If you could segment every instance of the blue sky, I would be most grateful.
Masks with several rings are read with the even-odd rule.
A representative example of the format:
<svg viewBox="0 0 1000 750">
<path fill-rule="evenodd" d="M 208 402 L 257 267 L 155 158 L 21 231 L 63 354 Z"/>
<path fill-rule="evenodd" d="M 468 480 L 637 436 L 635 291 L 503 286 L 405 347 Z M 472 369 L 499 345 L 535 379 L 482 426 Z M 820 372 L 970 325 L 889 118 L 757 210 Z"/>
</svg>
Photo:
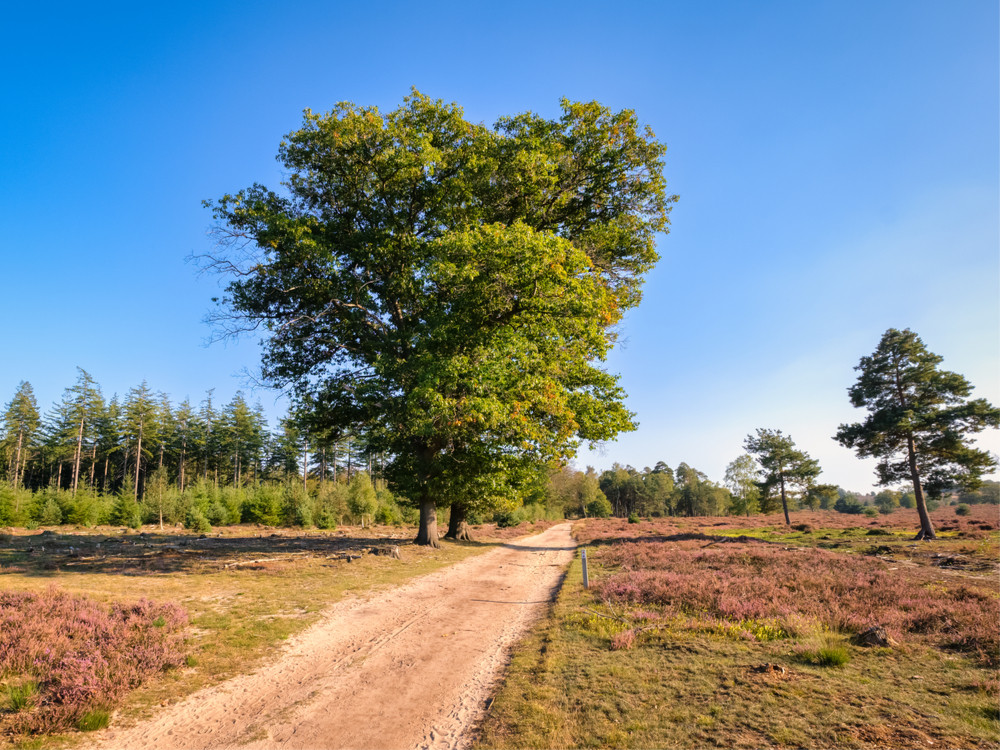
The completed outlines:
<svg viewBox="0 0 1000 750">
<path fill-rule="evenodd" d="M 682 195 L 641 306 L 629 315 L 608 367 L 620 374 L 641 429 L 579 459 L 603 468 L 615 461 L 641 466 L 686 461 L 718 480 L 755 427 L 782 428 L 825 467 L 824 480 L 861 490 L 871 487 L 873 468 L 830 440 L 840 422 L 862 418 L 846 400 L 858 359 L 873 350 L 886 327 L 909 327 L 992 402 L 1000 404 L 1000 155 L 998 5 L 994 2 L 690 2 L 443 3 L 60 3 L 0 10 L 0 64 L 6 73 L 0 103 L 0 312 L 5 323 L 0 368 L 0 403 L 9 400 L 21 379 L 29 380 L 46 409 L 84 366 L 110 395 L 147 380 L 154 389 L 198 401 L 210 387 L 223 402 L 245 384 L 239 373 L 259 362 L 254 341 L 203 346 L 210 332 L 203 322 L 218 280 L 199 276 L 184 257 L 210 249 L 209 215 L 200 203 L 258 181 L 275 187 L 282 177 L 274 158 L 281 136 L 297 127 L 304 107 L 324 112 L 341 99 L 393 109 L 412 87 L 462 106 L 477 122 L 527 110 L 555 116 L 561 96 L 632 109 L 669 145 L 666 172 L 671 191 Z M 282 410 L 271 392 L 251 392 L 273 416 Z M 1000 452 L 995 433 L 980 444 Z"/>
</svg>

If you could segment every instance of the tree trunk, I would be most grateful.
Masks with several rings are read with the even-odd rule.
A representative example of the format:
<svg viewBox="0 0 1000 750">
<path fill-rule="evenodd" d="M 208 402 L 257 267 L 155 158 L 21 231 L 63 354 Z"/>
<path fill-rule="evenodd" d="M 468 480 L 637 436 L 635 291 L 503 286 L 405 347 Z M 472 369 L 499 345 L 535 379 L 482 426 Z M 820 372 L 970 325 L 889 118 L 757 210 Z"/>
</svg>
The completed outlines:
<svg viewBox="0 0 1000 750">
<path fill-rule="evenodd" d="M 926 540 L 935 539 L 936 537 L 926 506 L 916 461 L 915 449 L 912 435 L 909 435 L 907 440 L 908 460 L 915 497 L 915 502 L 921 526 L 920 530 L 915 540 Z"/>
<path fill-rule="evenodd" d="M 138 498 L 139 475 L 141 458 L 141 450 L 143 430 L 143 426 L 141 423 L 138 438 L 136 457 L 135 482 L 134 489 L 134 498 L 137 502 Z"/>
<path fill-rule="evenodd" d="M 74 456 L 74 467 L 72 481 L 72 491 L 74 495 L 77 493 L 79 472 L 82 450 L 82 444 L 84 425 L 84 419 L 81 419 L 81 421 L 78 433 L 78 438 Z"/>
<path fill-rule="evenodd" d="M 465 505 L 460 503 L 453 503 L 451 506 L 448 531 L 445 536 L 446 538 L 461 541 L 473 541 L 470 528 L 467 522 L 467 510 Z"/>
<path fill-rule="evenodd" d="M 179 489 L 182 494 L 184 492 L 185 484 L 185 465 L 186 443 L 186 436 L 182 443 L 179 462 Z"/>
<path fill-rule="evenodd" d="M 15 459 L 14 463 L 13 480 L 13 485 L 16 489 L 18 485 L 18 472 L 21 461 L 21 450 L 23 438 L 23 430 L 19 428 L 18 435 L 18 439 Z"/>
<path fill-rule="evenodd" d="M 89 484 L 92 492 L 95 490 L 95 481 L 96 459 L 97 440 L 96 437 L 92 445 L 92 450 L 90 471 Z"/>
<path fill-rule="evenodd" d="M 786 525 L 790 525 L 790 521 L 786 497 L 785 483 L 783 474 L 780 477 L 780 483 L 782 503 Z"/>
<path fill-rule="evenodd" d="M 415 544 L 429 546 L 433 548 L 440 548 L 440 543 L 438 537 L 437 526 L 436 505 L 434 500 L 425 498 L 422 502 L 420 508 L 420 517 L 418 534 L 415 540 Z"/>
</svg>

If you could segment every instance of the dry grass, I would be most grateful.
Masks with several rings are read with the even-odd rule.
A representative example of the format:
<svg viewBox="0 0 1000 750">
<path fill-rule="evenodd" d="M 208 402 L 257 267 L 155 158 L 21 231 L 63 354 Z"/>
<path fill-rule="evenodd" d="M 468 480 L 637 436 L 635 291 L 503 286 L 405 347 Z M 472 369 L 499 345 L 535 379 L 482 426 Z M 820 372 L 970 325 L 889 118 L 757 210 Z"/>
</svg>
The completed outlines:
<svg viewBox="0 0 1000 750">
<path fill-rule="evenodd" d="M 60 526 L 58 532 L 8 532 L 0 536 L 0 585 L 6 591 L 44 594 L 52 589 L 86 596 L 106 603 L 135 602 L 145 598 L 178 605 L 188 612 L 190 624 L 185 636 L 186 666 L 169 671 L 132 693 L 112 714 L 111 723 L 130 722 L 149 714 L 153 707 L 174 702 L 198 689 L 253 669 L 274 652 L 275 646 L 315 621 L 324 609 L 341 598 L 399 583 L 486 550 L 496 543 L 483 528 L 480 542 L 446 543 L 437 551 L 413 545 L 414 529 L 387 527 L 369 529 L 345 528 L 330 532 L 244 527 L 215 529 L 209 537 L 177 530 L 162 533 L 148 526 L 142 533 L 124 533 L 119 529 L 83 529 L 72 531 Z M 46 735 L 39 739 L 7 735 L 0 743 L 53 747 L 75 743 L 79 735 Z M 399 546 L 401 559 L 371 553 L 374 549 Z"/>
<path fill-rule="evenodd" d="M 583 591 L 579 560 L 574 563 L 553 613 L 519 649 L 483 729 L 479 747 L 839 747 L 995 747 L 1000 740 L 996 660 L 998 583 L 993 568 L 973 571 L 933 565 L 933 555 L 955 556 L 955 545 L 974 545 L 970 557 L 976 565 L 996 566 L 997 535 L 981 540 L 948 538 L 925 544 L 911 564 L 864 553 L 868 529 L 824 527 L 825 513 L 804 520 L 813 530 L 791 532 L 782 524 L 739 525 L 739 519 L 666 519 L 630 525 L 623 520 L 589 521 L 577 526 L 578 538 L 590 541 L 591 590 Z M 852 635 L 866 622 L 885 618 L 898 643 L 890 648 L 867 648 L 853 644 Z M 845 547 L 824 551 L 821 543 L 847 541 Z"/>
</svg>

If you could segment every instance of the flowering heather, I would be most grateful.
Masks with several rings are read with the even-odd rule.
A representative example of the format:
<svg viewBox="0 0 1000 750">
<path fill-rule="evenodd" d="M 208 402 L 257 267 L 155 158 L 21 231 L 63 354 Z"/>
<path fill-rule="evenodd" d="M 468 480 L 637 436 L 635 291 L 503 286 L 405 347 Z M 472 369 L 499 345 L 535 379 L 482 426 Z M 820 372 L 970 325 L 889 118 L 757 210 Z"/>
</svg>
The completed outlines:
<svg viewBox="0 0 1000 750">
<path fill-rule="evenodd" d="M 1000 663 L 1000 636 L 996 630 L 1000 615 L 1000 602 L 988 582 L 948 580 L 946 587 L 928 570 L 910 569 L 889 570 L 882 562 L 866 557 L 840 554 L 818 549 L 791 549 L 769 544 L 730 544 L 708 547 L 701 541 L 672 542 L 626 542 L 593 549 L 593 560 L 614 571 L 597 581 L 595 591 L 605 604 L 661 608 L 665 615 L 734 623 L 775 621 L 789 633 L 798 632 L 805 621 L 852 634 L 879 624 L 898 640 L 929 639 L 937 645 L 970 651 L 989 664 Z"/>
<path fill-rule="evenodd" d="M 187 622 L 186 612 L 176 605 L 155 603 L 144 599 L 131 604 L 117 603 L 105 605 L 90 599 L 51 589 L 45 594 L 0 592 L 0 673 L 7 682 L 30 679 L 38 683 L 37 708 L 6 715 L 0 718 L 0 728 L 15 731 L 48 731 L 75 726 L 90 710 L 110 708 L 128 692 L 159 671 L 183 662 L 183 629 Z"/>
<path fill-rule="evenodd" d="M 628 524 L 626 519 L 589 520 L 576 530 L 578 539 L 584 543 L 606 539 L 639 537 L 653 533 L 668 535 L 700 531 L 709 534 L 744 529 L 749 530 L 765 528 L 787 529 L 782 513 L 767 515 L 712 517 L 705 516 L 687 517 L 666 517 L 642 521 L 638 524 Z M 891 514 L 868 518 L 863 515 L 846 514 L 830 510 L 804 510 L 791 512 L 792 530 L 803 524 L 819 529 L 831 530 L 857 528 L 865 529 L 884 528 L 902 532 L 911 531 L 915 535 L 920 526 L 916 509 L 898 509 Z M 937 531 L 954 532 L 972 538 L 980 538 L 987 532 L 1000 529 L 1000 506 L 983 504 L 971 505 L 969 516 L 957 516 L 953 506 L 941 507 L 929 514 Z"/>
</svg>

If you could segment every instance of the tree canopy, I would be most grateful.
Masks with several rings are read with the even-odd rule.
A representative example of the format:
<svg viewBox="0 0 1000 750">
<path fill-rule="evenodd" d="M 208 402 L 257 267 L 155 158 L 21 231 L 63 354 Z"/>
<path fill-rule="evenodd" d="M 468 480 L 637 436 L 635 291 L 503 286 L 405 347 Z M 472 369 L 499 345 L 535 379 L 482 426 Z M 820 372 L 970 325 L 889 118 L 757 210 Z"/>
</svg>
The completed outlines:
<svg viewBox="0 0 1000 750">
<path fill-rule="evenodd" d="M 263 377 L 272 384 L 288 388 L 323 414 L 329 429 L 365 426 L 371 444 L 391 458 L 385 470 L 393 485 L 421 506 L 420 543 L 436 544 L 435 502 L 451 503 L 470 485 L 477 500 L 508 502 L 540 463 L 568 458 L 581 440 L 600 441 L 635 427 L 616 378 L 599 367 L 615 339 L 614 328 L 626 310 L 639 302 L 642 277 L 656 261 L 655 235 L 666 230 L 671 202 L 662 173 L 664 148 L 629 110 L 614 113 L 598 104 L 562 102 L 562 116 L 552 121 L 531 113 L 502 118 L 492 128 L 466 121 L 461 109 L 415 92 L 391 113 L 343 102 L 326 114 L 305 113 L 303 126 L 283 140 L 277 157 L 289 175 L 283 195 L 258 185 L 211 203 L 222 243 L 208 264 L 232 275 L 218 320 L 228 332 L 264 326 Z"/>
<path fill-rule="evenodd" d="M 756 435 L 748 435 L 744 444 L 745 450 L 755 455 L 763 473 L 761 484 L 762 494 L 767 496 L 773 488 L 779 488 L 786 524 L 790 524 L 787 497 L 788 487 L 797 487 L 804 493 L 808 490 L 814 480 L 821 472 L 818 462 L 810 457 L 807 453 L 796 448 L 793 439 L 780 430 L 761 429 L 756 430 Z"/>
<path fill-rule="evenodd" d="M 975 489 L 981 482 L 981 475 L 996 465 L 996 461 L 987 451 L 973 448 L 969 436 L 989 427 L 1000 427 L 1000 410 L 983 399 L 969 400 L 972 387 L 963 375 L 939 369 L 942 358 L 928 351 L 919 336 L 910 330 L 889 329 L 883 335 L 874 353 L 861 359 L 855 370 L 859 372 L 858 380 L 848 391 L 853 406 L 868 409 L 868 415 L 863 422 L 841 425 L 835 437 L 842 445 L 854 449 L 859 457 L 877 458 L 878 484 L 889 485 L 904 480 L 912 482 L 921 527 L 919 538 L 935 538 L 934 530 L 927 512 L 924 489 L 933 497 L 956 486 Z"/>
</svg>

